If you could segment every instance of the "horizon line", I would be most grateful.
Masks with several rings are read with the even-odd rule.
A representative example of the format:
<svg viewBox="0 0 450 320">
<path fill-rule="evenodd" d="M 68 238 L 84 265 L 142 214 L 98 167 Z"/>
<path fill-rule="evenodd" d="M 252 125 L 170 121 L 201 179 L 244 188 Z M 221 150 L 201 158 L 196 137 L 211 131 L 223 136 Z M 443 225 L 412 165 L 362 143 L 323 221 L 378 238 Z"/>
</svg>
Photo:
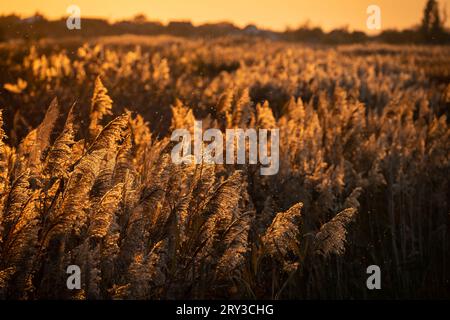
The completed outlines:
<svg viewBox="0 0 450 320">
<path fill-rule="evenodd" d="M 387 28 L 380 30 L 369 32 L 357 28 L 353 28 L 348 25 L 337 26 L 332 28 L 326 28 L 312 22 L 308 19 L 293 26 L 287 25 L 282 29 L 262 26 L 257 23 L 252 22 L 244 23 L 238 23 L 231 20 L 207 20 L 199 22 L 196 22 L 188 18 L 174 19 L 151 19 L 144 13 L 138 13 L 132 16 L 120 18 L 109 18 L 105 16 L 100 16 L 92 15 L 81 18 L 81 22 L 83 19 L 94 20 L 101 20 L 105 21 L 110 25 L 122 22 L 133 22 L 133 18 L 141 14 L 145 16 L 148 23 L 160 23 L 165 26 L 167 26 L 173 22 L 186 22 L 190 23 L 195 27 L 206 25 L 230 24 L 241 29 L 251 26 L 254 26 L 260 30 L 265 31 L 281 33 L 296 30 L 303 28 L 310 30 L 318 28 L 327 33 L 338 30 L 345 30 L 349 32 L 362 32 L 368 35 L 378 35 L 385 31 L 397 31 L 416 30 L 420 27 L 420 23 L 414 24 L 405 28 Z M 33 14 L 21 14 L 16 12 L 4 13 L 5 12 L 0 13 L 0 18 L 2 17 L 15 16 L 23 20 L 41 15 L 46 21 L 60 21 L 68 18 L 69 14 L 56 17 L 46 15 L 41 12 L 37 11 Z M 450 29 L 450 25 L 444 25 L 445 29 Z"/>
</svg>

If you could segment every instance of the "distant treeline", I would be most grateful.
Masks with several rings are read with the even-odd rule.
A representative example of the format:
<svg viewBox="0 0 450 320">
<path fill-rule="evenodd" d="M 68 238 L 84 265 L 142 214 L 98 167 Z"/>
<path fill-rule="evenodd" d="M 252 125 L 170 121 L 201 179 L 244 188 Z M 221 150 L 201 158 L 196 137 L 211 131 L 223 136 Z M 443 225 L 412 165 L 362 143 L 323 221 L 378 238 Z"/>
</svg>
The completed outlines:
<svg viewBox="0 0 450 320">
<path fill-rule="evenodd" d="M 211 38 L 231 35 L 261 37 L 280 40 L 332 44 L 341 44 L 360 43 L 370 41 L 376 41 L 388 43 L 427 43 L 446 44 L 450 43 L 450 33 L 443 29 L 436 33 L 425 32 L 421 27 L 401 31 L 395 30 L 386 30 L 375 36 L 371 36 L 361 31 L 349 31 L 345 29 L 336 29 L 327 33 L 318 27 L 303 26 L 296 29 L 289 29 L 283 32 L 260 29 L 254 25 L 248 25 L 244 29 L 227 22 L 205 24 L 194 26 L 190 21 L 178 21 L 165 24 L 158 22 L 148 21 L 142 16 L 137 16 L 133 20 L 110 23 L 106 20 L 100 19 L 82 18 L 80 30 L 69 30 L 66 25 L 66 19 L 48 20 L 40 14 L 24 19 L 16 15 L 0 16 L 0 41 L 15 39 L 34 40 L 46 38 L 80 37 L 84 38 L 127 34 L 146 35 L 169 35 L 194 38 Z"/>
</svg>

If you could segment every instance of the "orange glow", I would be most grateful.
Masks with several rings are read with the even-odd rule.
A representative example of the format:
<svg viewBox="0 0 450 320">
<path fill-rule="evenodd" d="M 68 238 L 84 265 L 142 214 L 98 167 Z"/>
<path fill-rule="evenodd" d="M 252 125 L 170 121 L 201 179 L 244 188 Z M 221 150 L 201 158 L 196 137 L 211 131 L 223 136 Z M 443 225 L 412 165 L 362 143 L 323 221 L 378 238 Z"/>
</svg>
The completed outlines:
<svg viewBox="0 0 450 320">
<path fill-rule="evenodd" d="M 189 20 L 196 24 L 207 22 L 230 21 L 240 26 L 244 26 L 250 23 L 277 30 L 284 30 L 287 26 L 296 27 L 308 21 L 314 26 L 320 26 L 326 30 L 346 26 L 352 29 L 366 31 L 366 8 L 371 4 L 376 4 L 381 7 L 382 19 L 382 29 L 395 28 L 406 28 L 420 23 L 423 9 L 426 0 L 322 0 L 318 1 L 304 0 L 107 0 L 47 0 L 43 1 L 29 0 L 0 1 L 0 14 L 17 13 L 24 16 L 31 15 L 37 11 L 50 18 L 58 18 L 66 15 L 66 8 L 72 4 L 78 5 L 81 9 L 82 16 L 91 17 L 102 17 L 112 21 L 131 17 L 139 13 L 143 13 L 151 20 L 159 20 L 165 22 L 172 20 Z M 450 7 L 450 0 L 440 0 L 441 6 L 446 5 L 448 11 Z"/>
</svg>

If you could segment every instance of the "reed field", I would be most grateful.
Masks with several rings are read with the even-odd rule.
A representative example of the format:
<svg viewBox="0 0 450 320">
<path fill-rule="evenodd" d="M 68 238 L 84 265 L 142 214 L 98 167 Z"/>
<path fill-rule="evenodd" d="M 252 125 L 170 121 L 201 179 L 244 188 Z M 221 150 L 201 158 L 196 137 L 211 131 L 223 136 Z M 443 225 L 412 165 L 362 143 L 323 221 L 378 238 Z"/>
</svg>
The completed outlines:
<svg viewBox="0 0 450 320">
<path fill-rule="evenodd" d="M 312 45 L 234 36 L 199 40 L 167 36 L 147 37 L 126 35 L 99 38 L 94 41 L 50 40 L 35 42 L 11 42 L 0 45 L 0 299 L 367 299 L 450 298 L 450 131 L 448 118 L 450 105 L 450 46 L 344 45 L 340 46 Z M 178 128 L 192 128 L 195 120 L 202 120 L 204 128 L 279 128 L 279 173 L 267 176 L 260 175 L 259 164 L 176 164 L 171 161 L 171 133 Z M 81 290 L 69 290 L 66 285 L 68 265 L 78 265 L 82 271 Z M 366 268 L 378 264 L 382 277 L 382 290 L 368 290 Z"/>
</svg>

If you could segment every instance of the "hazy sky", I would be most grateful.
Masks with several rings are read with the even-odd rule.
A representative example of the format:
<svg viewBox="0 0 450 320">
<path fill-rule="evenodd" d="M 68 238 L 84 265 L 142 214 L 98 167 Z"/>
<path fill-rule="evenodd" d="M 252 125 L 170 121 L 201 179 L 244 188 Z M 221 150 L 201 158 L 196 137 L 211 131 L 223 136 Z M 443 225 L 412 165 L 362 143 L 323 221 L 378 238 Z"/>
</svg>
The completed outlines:
<svg viewBox="0 0 450 320">
<path fill-rule="evenodd" d="M 18 13 L 22 15 L 30 15 L 38 11 L 51 18 L 58 18 L 66 15 L 66 9 L 69 5 L 74 4 L 80 7 L 82 16 L 107 18 L 112 21 L 123 18 L 128 18 L 138 13 L 144 13 L 151 20 L 159 20 L 165 22 L 172 20 L 190 20 L 197 24 L 205 22 L 230 21 L 240 26 L 244 26 L 250 23 L 282 31 L 287 26 L 296 27 L 309 20 L 311 24 L 321 26 L 326 30 L 337 27 L 348 26 L 352 29 L 358 29 L 366 31 L 367 8 L 371 3 L 380 6 L 382 17 L 382 29 L 393 28 L 405 28 L 419 23 L 426 0 L 42 0 L 0 0 L 0 14 Z M 450 9 L 450 0 L 440 0 L 441 6 L 446 5 L 448 13 Z"/>
</svg>

